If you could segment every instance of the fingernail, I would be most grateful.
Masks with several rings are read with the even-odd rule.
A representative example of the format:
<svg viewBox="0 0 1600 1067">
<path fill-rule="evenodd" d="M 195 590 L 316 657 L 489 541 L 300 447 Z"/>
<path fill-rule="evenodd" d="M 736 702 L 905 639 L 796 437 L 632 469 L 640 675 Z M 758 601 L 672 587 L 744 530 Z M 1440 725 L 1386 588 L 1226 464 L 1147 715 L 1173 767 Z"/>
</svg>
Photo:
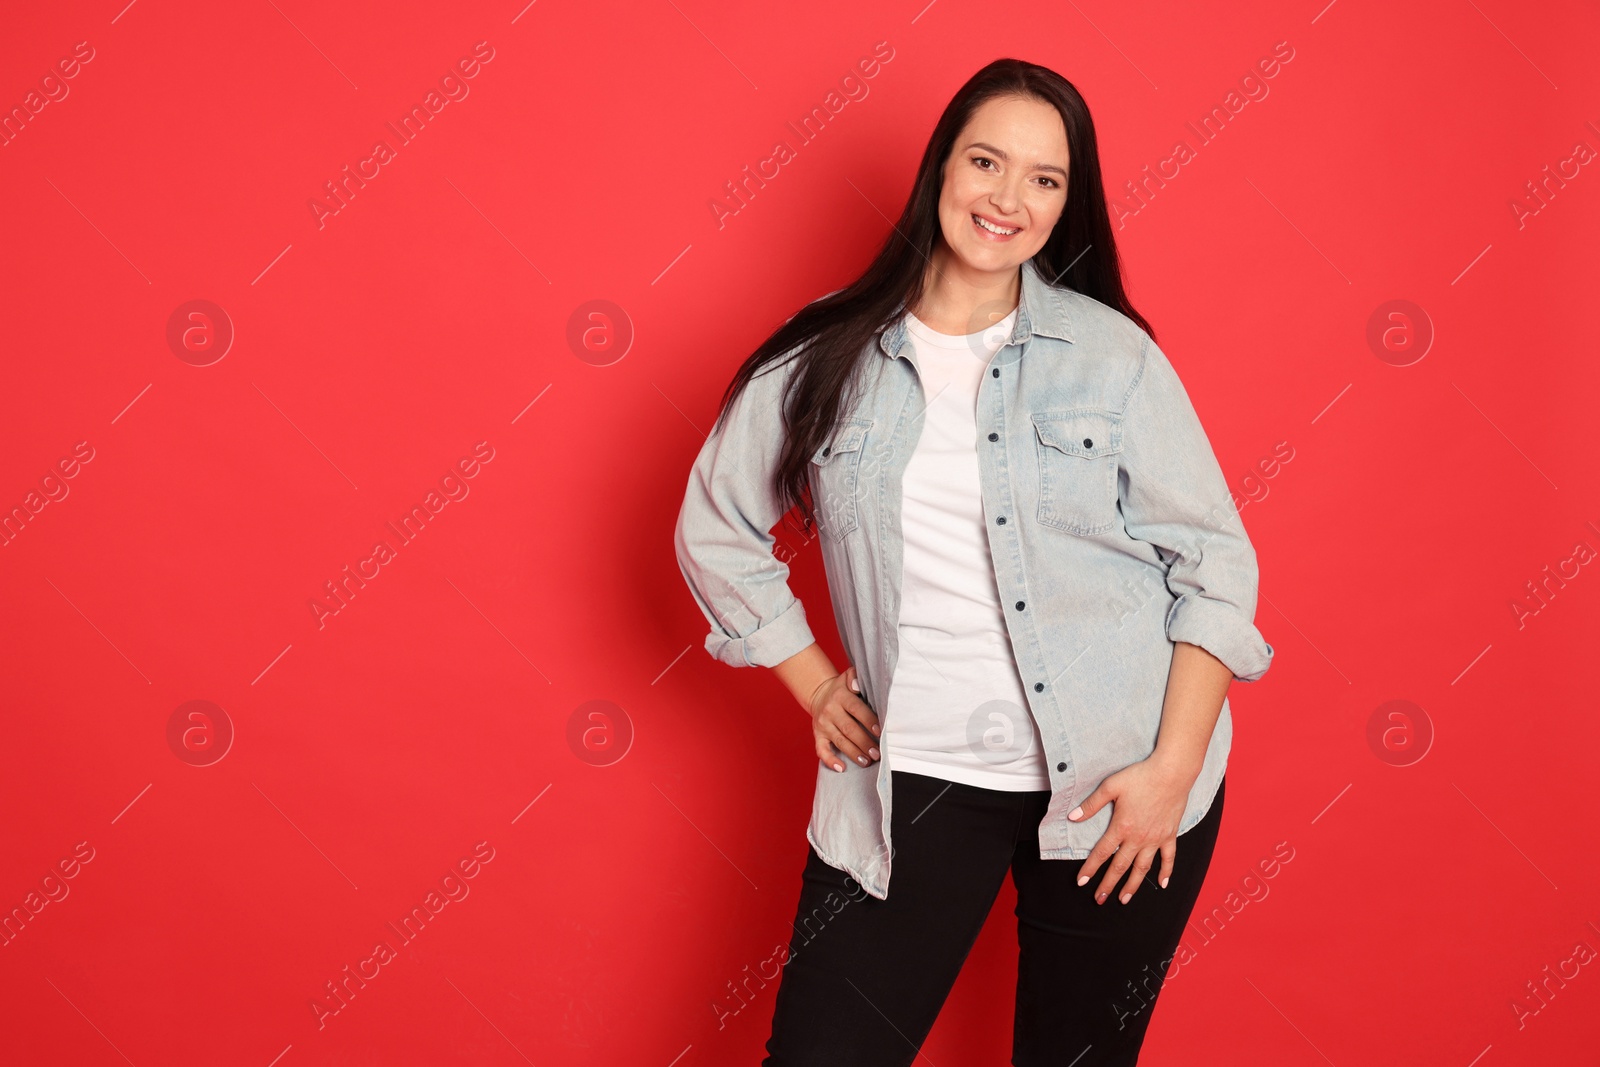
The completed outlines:
<svg viewBox="0 0 1600 1067">
<path fill-rule="evenodd" d="M 858 762 L 863 766 L 867 766 L 869 762 L 868 758 L 863 756 L 864 757 L 858 757 Z"/>
<path fill-rule="evenodd" d="M 1160 879 L 1159 883 L 1162 888 L 1166 888 L 1168 884 L 1168 879 L 1164 877 Z"/>
<path fill-rule="evenodd" d="M 869 749 L 869 754 L 873 760 L 877 760 L 881 758 L 880 750 L 874 747 Z"/>
<path fill-rule="evenodd" d="M 1125 904 L 1128 903 L 1131 898 L 1132 893 L 1124 893 L 1120 898 L 1121 903 Z"/>
<path fill-rule="evenodd" d="M 1082 807 L 1080 805 L 1067 815 L 1070 820 L 1076 820 L 1082 817 Z"/>
<path fill-rule="evenodd" d="M 1086 874 L 1077 878 L 1077 883 L 1080 887 L 1084 885 L 1088 882 L 1089 878 Z"/>
<path fill-rule="evenodd" d="M 874 735 L 881 737 L 881 727 L 875 723 L 872 727 L 872 731 Z"/>
<path fill-rule="evenodd" d="M 1103 892 L 1097 895 L 1097 903 L 1102 904 L 1104 903 L 1107 897 L 1106 893 Z"/>
<path fill-rule="evenodd" d="M 844 768 L 842 764 L 837 764 L 837 763 L 833 765 L 833 769 L 837 772 L 843 772 Z"/>
<path fill-rule="evenodd" d="M 852 679 L 850 683 L 850 687 L 855 693 L 860 693 L 860 688 L 857 679 Z"/>
</svg>

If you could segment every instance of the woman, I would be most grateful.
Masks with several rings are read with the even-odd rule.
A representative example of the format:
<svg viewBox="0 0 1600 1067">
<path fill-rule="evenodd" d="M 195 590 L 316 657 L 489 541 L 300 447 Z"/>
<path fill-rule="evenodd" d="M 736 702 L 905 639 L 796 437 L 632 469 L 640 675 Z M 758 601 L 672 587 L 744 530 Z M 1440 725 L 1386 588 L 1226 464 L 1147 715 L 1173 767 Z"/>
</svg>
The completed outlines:
<svg viewBox="0 0 1600 1067">
<path fill-rule="evenodd" d="M 1255 627 L 1257 562 L 1211 448 L 1178 377 L 1123 291 L 1089 110 L 1074 86 L 1049 69 L 1007 58 L 988 65 L 959 90 L 934 128 L 904 212 L 859 280 L 806 306 L 757 349 L 728 386 L 716 426 L 694 464 L 675 535 L 683 575 L 711 626 L 706 650 L 727 664 L 770 666 L 810 717 L 819 764 L 798 915 L 780 983 L 766 1065 L 911 1064 L 1010 870 L 1016 885 L 1019 953 L 1013 1064 L 1134 1064 L 1155 1002 L 1209 864 L 1221 816 L 1231 720 L 1225 694 L 1231 681 L 1261 678 L 1273 652 Z M 840 673 L 815 641 L 772 548 L 771 527 L 795 504 L 817 529 L 839 632 L 852 662 Z"/>
</svg>

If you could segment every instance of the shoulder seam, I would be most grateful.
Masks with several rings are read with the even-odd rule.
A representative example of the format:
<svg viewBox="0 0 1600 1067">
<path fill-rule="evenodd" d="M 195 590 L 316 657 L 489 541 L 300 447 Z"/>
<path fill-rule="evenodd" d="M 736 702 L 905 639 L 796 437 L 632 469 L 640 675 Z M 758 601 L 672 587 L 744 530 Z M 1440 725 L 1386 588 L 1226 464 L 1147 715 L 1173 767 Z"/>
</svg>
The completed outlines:
<svg viewBox="0 0 1600 1067">
<path fill-rule="evenodd" d="M 1149 334 L 1142 331 L 1143 339 L 1139 353 L 1137 370 L 1125 392 L 1121 401 L 1121 412 L 1126 415 L 1131 397 L 1142 380 L 1147 364 L 1150 339 Z"/>
</svg>

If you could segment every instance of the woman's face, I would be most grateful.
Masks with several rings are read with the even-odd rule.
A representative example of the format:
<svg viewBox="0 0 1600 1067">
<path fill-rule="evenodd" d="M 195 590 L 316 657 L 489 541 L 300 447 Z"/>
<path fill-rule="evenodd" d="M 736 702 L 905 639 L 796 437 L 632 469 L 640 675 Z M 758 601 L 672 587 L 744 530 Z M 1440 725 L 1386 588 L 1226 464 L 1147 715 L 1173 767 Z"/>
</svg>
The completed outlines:
<svg viewBox="0 0 1600 1067">
<path fill-rule="evenodd" d="M 1060 114 L 1053 106 L 1031 97 L 1002 96 L 982 103 L 956 139 L 945 165 L 939 212 L 943 238 L 954 256 L 969 270 L 984 272 L 1013 271 L 1039 251 L 1048 238 L 1065 205 L 1069 162 L 1066 132 Z"/>
</svg>

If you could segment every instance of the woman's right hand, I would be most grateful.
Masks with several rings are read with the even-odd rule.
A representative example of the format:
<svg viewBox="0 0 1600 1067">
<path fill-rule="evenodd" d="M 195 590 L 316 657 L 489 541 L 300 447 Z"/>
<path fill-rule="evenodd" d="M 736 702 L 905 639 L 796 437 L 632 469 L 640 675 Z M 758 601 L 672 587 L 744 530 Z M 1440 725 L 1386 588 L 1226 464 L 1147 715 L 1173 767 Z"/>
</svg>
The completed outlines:
<svg viewBox="0 0 1600 1067">
<path fill-rule="evenodd" d="M 882 733 L 876 715 L 861 697 L 855 669 L 852 664 L 844 672 L 822 681 L 813 694 L 810 703 L 816 754 L 821 761 L 835 771 L 842 772 L 846 769 L 838 760 L 841 755 L 865 767 L 882 757 L 874 739 Z"/>
</svg>

